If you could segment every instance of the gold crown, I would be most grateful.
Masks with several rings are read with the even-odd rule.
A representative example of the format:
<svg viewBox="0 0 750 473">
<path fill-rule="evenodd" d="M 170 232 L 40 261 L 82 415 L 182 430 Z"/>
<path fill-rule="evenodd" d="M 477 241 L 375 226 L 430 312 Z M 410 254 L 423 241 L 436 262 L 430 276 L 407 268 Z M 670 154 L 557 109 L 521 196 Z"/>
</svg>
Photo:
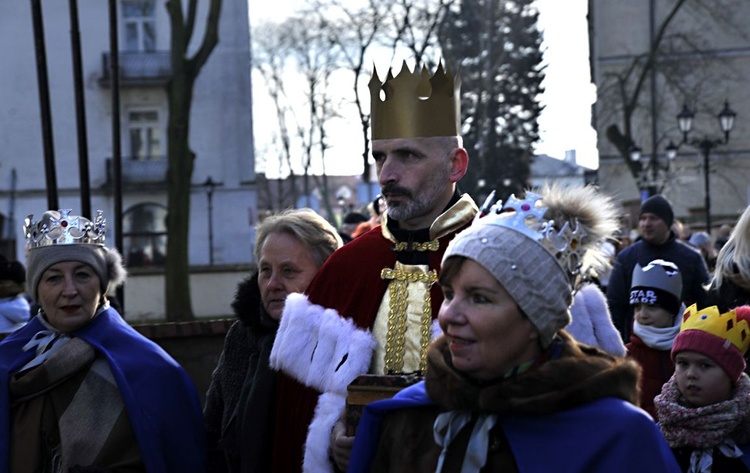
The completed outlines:
<svg viewBox="0 0 750 473">
<path fill-rule="evenodd" d="M 28 249 L 46 246 L 78 244 L 89 244 L 104 245 L 106 229 L 106 221 L 101 210 L 97 210 L 94 222 L 82 216 L 70 216 L 71 209 L 62 209 L 58 212 L 50 211 L 43 214 L 39 222 L 34 221 L 33 214 L 28 216 L 25 220 L 24 229 Z"/>
<path fill-rule="evenodd" d="M 373 140 L 378 139 L 409 138 L 443 136 L 458 136 L 461 128 L 460 105 L 460 76 L 451 74 L 450 68 L 444 69 L 441 61 L 434 75 L 429 78 L 429 71 L 424 65 L 419 73 L 416 66 L 413 73 L 404 62 L 398 75 L 394 78 L 390 69 L 385 81 L 381 82 L 375 69 L 369 84 L 371 99 L 371 136 Z M 380 99 L 382 91 L 384 98 Z"/>
<path fill-rule="evenodd" d="M 729 341 L 744 354 L 750 346 L 750 326 L 745 319 L 737 320 L 737 314 L 734 309 L 722 314 L 716 306 L 712 306 L 699 310 L 697 309 L 697 305 L 693 303 L 684 313 L 680 331 L 695 330 L 703 331 Z"/>
</svg>

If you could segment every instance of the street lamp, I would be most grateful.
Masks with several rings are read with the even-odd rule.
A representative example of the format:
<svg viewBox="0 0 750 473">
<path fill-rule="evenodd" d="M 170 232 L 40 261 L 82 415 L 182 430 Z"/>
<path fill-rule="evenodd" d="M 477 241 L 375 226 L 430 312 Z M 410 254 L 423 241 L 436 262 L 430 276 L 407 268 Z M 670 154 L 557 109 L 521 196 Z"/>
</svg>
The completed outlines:
<svg viewBox="0 0 750 473">
<path fill-rule="evenodd" d="M 208 176 L 206 180 L 202 185 L 206 187 L 207 193 L 208 227 L 209 256 L 209 265 L 213 266 L 214 262 L 213 251 L 213 234 L 212 211 L 212 196 L 217 183 L 213 181 L 211 176 Z"/>
<path fill-rule="evenodd" d="M 705 137 L 701 139 L 694 138 L 689 140 L 688 135 L 692 129 L 693 120 L 695 113 L 685 105 L 677 116 L 678 126 L 683 135 L 681 144 L 686 143 L 702 151 L 704 168 L 705 188 L 705 208 L 706 230 L 710 235 L 711 229 L 710 184 L 709 174 L 710 170 L 710 153 L 714 147 L 727 144 L 729 140 L 729 135 L 733 127 L 735 118 L 737 114 L 729 107 L 728 101 L 725 101 L 724 107 L 717 117 L 719 121 L 720 127 L 724 135 L 723 139 Z"/>
<path fill-rule="evenodd" d="M 665 149 L 667 160 L 663 165 L 655 154 L 648 159 L 643 159 L 641 152 L 641 148 L 634 144 L 630 149 L 629 153 L 631 161 L 639 164 L 640 169 L 638 175 L 638 186 L 641 191 L 647 191 L 650 196 L 660 192 L 666 184 L 671 163 L 676 157 L 677 153 L 677 147 L 671 140 Z"/>
</svg>

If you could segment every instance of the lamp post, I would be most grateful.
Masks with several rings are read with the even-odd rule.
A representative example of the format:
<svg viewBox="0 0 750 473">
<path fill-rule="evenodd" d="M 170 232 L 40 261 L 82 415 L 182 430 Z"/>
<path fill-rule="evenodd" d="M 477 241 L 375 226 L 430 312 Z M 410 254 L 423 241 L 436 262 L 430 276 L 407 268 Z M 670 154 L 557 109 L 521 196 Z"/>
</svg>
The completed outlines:
<svg viewBox="0 0 750 473">
<path fill-rule="evenodd" d="M 209 265 L 213 266 L 214 262 L 213 253 L 213 235 L 212 212 L 212 196 L 215 188 L 217 184 L 213 181 L 211 176 L 208 176 L 206 180 L 203 184 L 207 190 L 207 199 L 208 221 L 208 230 L 209 252 Z"/>
<path fill-rule="evenodd" d="M 711 212 L 710 189 L 710 154 L 714 147 L 728 143 L 730 134 L 737 114 L 729 106 L 728 101 L 725 101 L 724 108 L 717 116 L 721 129 L 724 134 L 724 138 L 710 138 L 706 136 L 701 139 L 694 138 L 689 140 L 688 135 L 691 130 L 695 113 L 685 105 L 677 116 L 678 124 L 679 128 L 683 135 L 682 143 L 686 143 L 700 150 L 703 158 L 703 162 L 705 185 L 705 212 L 706 232 L 711 234 Z"/>
<path fill-rule="evenodd" d="M 641 153 L 641 148 L 634 144 L 630 150 L 630 160 L 636 163 L 639 163 L 640 167 L 638 178 L 638 186 L 642 193 L 647 192 L 649 196 L 660 193 L 668 179 L 668 173 L 670 169 L 672 161 L 676 158 L 678 147 L 671 140 L 665 149 L 667 160 L 663 165 L 659 160 L 659 156 L 653 155 L 646 161 Z"/>
</svg>

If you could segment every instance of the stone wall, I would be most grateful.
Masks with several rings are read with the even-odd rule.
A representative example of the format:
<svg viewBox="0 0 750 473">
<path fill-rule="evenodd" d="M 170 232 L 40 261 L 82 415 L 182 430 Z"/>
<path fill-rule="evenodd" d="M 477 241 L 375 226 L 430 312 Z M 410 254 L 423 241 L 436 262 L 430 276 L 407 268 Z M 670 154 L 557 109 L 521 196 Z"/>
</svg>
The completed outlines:
<svg viewBox="0 0 750 473">
<path fill-rule="evenodd" d="M 177 323 L 160 323 L 133 325 L 134 329 L 160 346 L 176 360 L 187 372 L 194 383 L 203 403 L 210 383 L 212 373 L 218 362 L 226 332 L 235 320 L 230 318 L 205 321 L 196 321 Z M 0 341 L 8 335 L 0 334 Z"/>
<path fill-rule="evenodd" d="M 132 325 L 136 330 L 159 345 L 167 352 L 186 370 L 193 381 L 201 397 L 202 404 L 205 400 L 205 396 L 210 383 L 212 373 L 217 364 L 223 346 L 224 336 L 235 319 L 222 319 L 218 320 L 182 322 L 178 323 L 163 323 Z"/>
</svg>

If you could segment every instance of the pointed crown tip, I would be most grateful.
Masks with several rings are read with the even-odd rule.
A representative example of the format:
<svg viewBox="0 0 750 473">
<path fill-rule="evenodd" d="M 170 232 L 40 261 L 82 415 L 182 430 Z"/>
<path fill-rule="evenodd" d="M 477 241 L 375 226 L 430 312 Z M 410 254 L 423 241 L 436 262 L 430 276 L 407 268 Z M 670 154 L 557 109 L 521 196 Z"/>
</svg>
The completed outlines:
<svg viewBox="0 0 750 473">
<path fill-rule="evenodd" d="M 412 72 L 405 60 L 395 78 L 390 68 L 386 80 L 381 82 L 373 68 L 373 76 L 370 81 L 372 139 L 384 139 L 441 136 L 458 136 L 460 132 L 460 82 L 444 69 L 441 61 L 434 74 L 430 75 L 430 70 L 426 65 L 416 66 Z M 381 99 L 381 90 L 386 97 Z"/>
</svg>

